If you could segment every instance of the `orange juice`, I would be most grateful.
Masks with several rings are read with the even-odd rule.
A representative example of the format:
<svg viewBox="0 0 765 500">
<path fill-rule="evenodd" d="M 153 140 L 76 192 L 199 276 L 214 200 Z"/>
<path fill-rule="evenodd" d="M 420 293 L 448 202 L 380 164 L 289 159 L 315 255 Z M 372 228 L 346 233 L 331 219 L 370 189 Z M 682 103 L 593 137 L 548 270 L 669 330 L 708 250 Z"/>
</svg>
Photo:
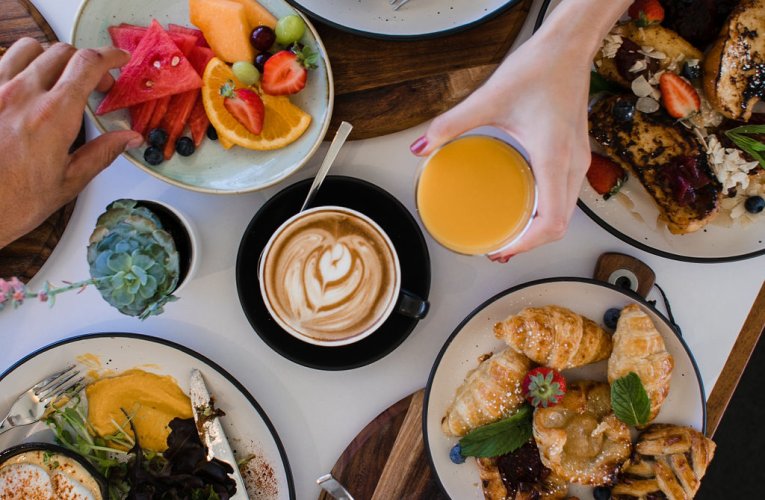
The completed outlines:
<svg viewBox="0 0 765 500">
<path fill-rule="evenodd" d="M 535 184 L 530 167 L 521 154 L 514 148 L 501 140 L 487 136 L 476 135 L 462 137 L 448 143 L 435 152 L 426 160 L 419 177 L 416 194 L 417 207 L 421 218 L 428 231 L 436 241 L 451 250 L 464 254 L 477 255 L 495 252 L 508 245 L 525 232 L 532 218 L 536 200 Z"/>
</svg>

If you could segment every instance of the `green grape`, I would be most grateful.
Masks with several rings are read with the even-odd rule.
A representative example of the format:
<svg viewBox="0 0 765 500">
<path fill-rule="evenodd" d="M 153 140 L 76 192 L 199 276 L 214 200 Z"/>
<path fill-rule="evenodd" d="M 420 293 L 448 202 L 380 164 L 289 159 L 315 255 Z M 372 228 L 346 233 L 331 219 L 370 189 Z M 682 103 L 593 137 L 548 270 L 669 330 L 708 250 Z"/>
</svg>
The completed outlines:
<svg viewBox="0 0 765 500">
<path fill-rule="evenodd" d="M 251 86 L 257 84 L 260 80 L 260 73 L 256 67 L 252 63 L 244 61 L 234 62 L 232 66 L 232 70 L 236 78 L 245 85 Z"/>
<path fill-rule="evenodd" d="M 278 43 L 285 46 L 291 44 L 300 40 L 305 32 L 305 24 L 301 17 L 293 14 L 284 17 L 278 20 L 275 31 L 277 44 Z"/>
</svg>

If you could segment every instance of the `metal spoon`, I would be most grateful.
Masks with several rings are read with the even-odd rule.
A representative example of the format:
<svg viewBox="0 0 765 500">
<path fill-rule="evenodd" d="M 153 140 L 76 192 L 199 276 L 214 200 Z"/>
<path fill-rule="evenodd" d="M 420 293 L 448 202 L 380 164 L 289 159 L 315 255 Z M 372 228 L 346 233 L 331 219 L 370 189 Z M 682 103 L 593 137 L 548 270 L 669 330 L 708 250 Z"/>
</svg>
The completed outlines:
<svg viewBox="0 0 765 500">
<path fill-rule="evenodd" d="M 316 480 L 317 484 L 333 498 L 337 500 L 354 500 L 353 496 L 347 491 L 345 487 L 341 484 L 330 474 L 325 474 Z"/>
<path fill-rule="evenodd" d="M 341 148 L 347 139 L 353 127 L 350 123 L 343 121 L 340 125 L 324 159 L 322 164 L 311 186 L 304 202 L 299 212 L 304 211 L 308 207 L 318 191 L 331 166 L 335 160 Z"/>
</svg>

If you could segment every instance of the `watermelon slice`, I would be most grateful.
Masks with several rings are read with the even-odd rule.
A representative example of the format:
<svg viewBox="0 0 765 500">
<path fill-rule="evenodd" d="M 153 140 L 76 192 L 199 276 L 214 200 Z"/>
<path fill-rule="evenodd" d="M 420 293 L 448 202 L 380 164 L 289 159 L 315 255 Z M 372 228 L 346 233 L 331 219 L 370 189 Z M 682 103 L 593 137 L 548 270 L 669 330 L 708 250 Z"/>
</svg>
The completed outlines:
<svg viewBox="0 0 765 500">
<path fill-rule="evenodd" d="M 171 23 L 168 26 L 168 31 L 171 33 L 178 33 L 190 35 L 195 36 L 197 40 L 196 45 L 199 46 L 209 48 L 209 45 L 206 40 L 202 32 L 196 29 Z"/>
<path fill-rule="evenodd" d="M 99 115 L 154 99 L 201 88 L 202 80 L 187 59 L 158 22 L 154 19 L 149 29 L 132 54 L 131 61 L 123 68 L 119 77 L 96 111 Z"/>
<path fill-rule="evenodd" d="M 146 130 L 146 134 L 155 128 L 159 127 L 162 120 L 168 109 L 170 101 L 173 96 L 166 96 L 156 100 L 156 104 L 151 118 L 147 126 Z"/>
<path fill-rule="evenodd" d="M 152 100 L 139 104 L 135 105 L 129 108 L 133 130 L 143 135 L 145 135 L 148 131 L 147 127 L 151 119 L 158 100 Z"/>
<path fill-rule="evenodd" d="M 205 135 L 210 123 L 205 111 L 201 94 L 198 97 L 190 116 L 189 115 L 188 123 L 195 146 L 199 146 L 204 139 Z"/>
<path fill-rule="evenodd" d="M 200 93 L 198 90 L 192 90 L 172 96 L 167 111 L 162 119 L 160 125 L 168 134 L 168 139 L 164 151 L 165 160 L 169 160 L 175 152 L 175 146 L 176 142 L 181 135 L 185 127 L 189 117 Z"/>
<path fill-rule="evenodd" d="M 136 48 L 147 32 L 148 28 L 127 24 L 120 24 L 122 25 L 108 27 L 108 30 L 114 46 L 132 53 Z M 169 36 L 182 52 L 187 56 L 197 44 L 197 38 L 191 34 L 176 32 L 168 32 Z"/>
<path fill-rule="evenodd" d="M 208 48 L 199 46 L 194 48 L 188 56 L 188 59 L 193 68 L 196 70 L 200 77 L 203 76 L 206 67 L 209 62 L 214 56 L 214 54 L 212 50 Z"/>
</svg>

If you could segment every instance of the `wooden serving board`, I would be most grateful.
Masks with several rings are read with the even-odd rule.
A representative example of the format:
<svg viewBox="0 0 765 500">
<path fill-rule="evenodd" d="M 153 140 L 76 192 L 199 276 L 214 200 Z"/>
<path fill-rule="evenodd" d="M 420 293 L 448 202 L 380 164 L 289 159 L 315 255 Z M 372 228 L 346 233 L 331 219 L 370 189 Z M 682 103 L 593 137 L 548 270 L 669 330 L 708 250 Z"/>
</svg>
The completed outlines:
<svg viewBox="0 0 765 500">
<path fill-rule="evenodd" d="M 40 269 L 48 258 L 60 239 L 74 209 L 75 201 L 73 201 L 56 212 L 41 225 L 33 231 L 4 248 L 0 249 L 0 279 L 16 276 L 25 282 L 29 281 Z M 55 42 L 57 38 L 49 25 L 29 0 L 0 0 L 0 48 L 6 48 L 21 37 L 33 37 L 45 45 Z M 84 135 L 80 134 L 78 143 L 84 142 Z"/>
<path fill-rule="evenodd" d="M 517 36 L 529 12 L 533 0 L 523 0 L 519 4 L 491 20 L 471 29 L 444 37 L 413 41 L 399 41 L 364 38 L 317 22 L 316 25 L 328 52 L 334 75 L 335 89 L 335 105 L 330 130 L 331 134 L 342 120 L 355 125 L 350 139 L 366 139 L 407 129 L 428 120 L 449 109 L 466 97 L 487 78 L 504 58 Z"/>
</svg>

